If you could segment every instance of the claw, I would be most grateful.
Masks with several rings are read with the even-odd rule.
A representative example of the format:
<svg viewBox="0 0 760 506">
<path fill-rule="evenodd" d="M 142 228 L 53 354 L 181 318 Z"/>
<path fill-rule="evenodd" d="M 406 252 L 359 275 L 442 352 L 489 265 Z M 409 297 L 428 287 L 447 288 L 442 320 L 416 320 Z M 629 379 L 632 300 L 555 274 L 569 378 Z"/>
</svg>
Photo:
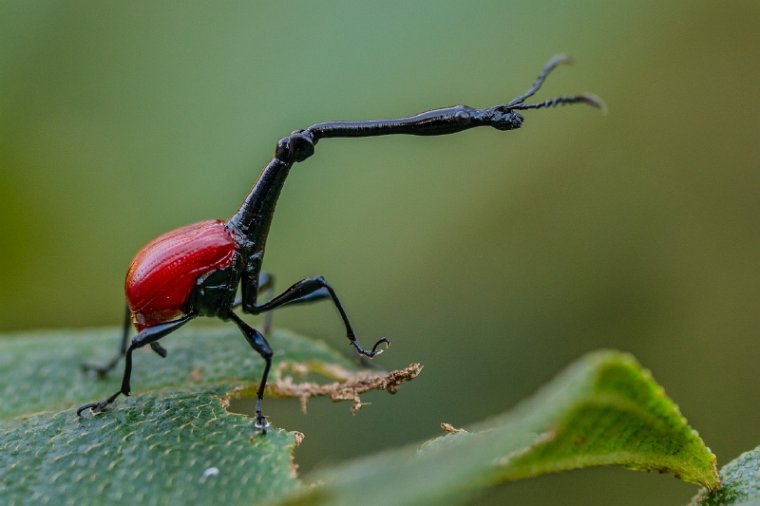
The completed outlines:
<svg viewBox="0 0 760 506">
<path fill-rule="evenodd" d="M 377 350 L 378 346 L 382 345 L 380 344 L 385 344 L 385 349 L 389 348 L 391 343 L 390 340 L 385 337 L 379 339 L 374 345 L 371 352 L 372 356 L 376 356 L 382 353 L 385 350 Z"/>
<path fill-rule="evenodd" d="M 262 415 L 257 415 L 254 423 L 254 427 L 259 430 L 260 430 L 262 435 L 266 435 L 269 425 L 266 417 Z"/>
<path fill-rule="evenodd" d="M 114 394 L 108 398 L 104 400 L 97 403 L 89 403 L 82 406 L 78 408 L 76 412 L 78 416 L 82 416 L 82 414 L 85 410 L 90 409 L 92 413 L 96 413 L 104 411 L 107 406 L 114 402 L 115 399 L 120 395 L 129 395 L 129 391 L 119 391 Z"/>
<path fill-rule="evenodd" d="M 382 344 L 386 344 L 386 350 L 390 345 L 390 340 L 385 337 L 383 337 L 376 342 L 370 351 L 365 350 L 356 340 L 352 341 L 351 343 L 355 348 L 359 354 L 369 358 L 373 358 L 378 355 L 385 351 L 376 349 Z"/>
<path fill-rule="evenodd" d="M 78 408 L 76 412 L 79 417 L 83 416 L 82 413 L 88 409 L 94 414 L 103 411 L 107 405 L 106 401 L 102 401 L 97 403 L 89 403 L 82 406 Z"/>
</svg>

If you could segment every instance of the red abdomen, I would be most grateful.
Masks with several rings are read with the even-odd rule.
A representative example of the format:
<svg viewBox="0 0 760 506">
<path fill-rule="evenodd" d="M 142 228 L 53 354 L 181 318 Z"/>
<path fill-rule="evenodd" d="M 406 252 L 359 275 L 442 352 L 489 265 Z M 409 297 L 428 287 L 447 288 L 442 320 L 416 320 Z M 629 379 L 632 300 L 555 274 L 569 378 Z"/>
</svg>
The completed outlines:
<svg viewBox="0 0 760 506">
<path fill-rule="evenodd" d="M 208 220 L 176 229 L 160 236 L 149 243 L 137 253 L 128 271 L 125 284 L 126 296 L 132 315 L 132 319 L 138 332 L 145 328 L 174 320 L 187 314 L 187 303 L 192 290 L 200 276 L 229 266 L 232 262 L 236 249 L 236 242 L 222 220 Z"/>
</svg>

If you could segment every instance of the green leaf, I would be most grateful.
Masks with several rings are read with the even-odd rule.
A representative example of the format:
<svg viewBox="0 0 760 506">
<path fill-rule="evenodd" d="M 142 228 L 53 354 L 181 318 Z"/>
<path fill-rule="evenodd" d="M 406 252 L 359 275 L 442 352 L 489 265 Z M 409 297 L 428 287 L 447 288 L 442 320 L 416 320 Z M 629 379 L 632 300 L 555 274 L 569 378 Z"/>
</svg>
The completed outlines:
<svg viewBox="0 0 760 506">
<path fill-rule="evenodd" d="M 291 455 L 299 435 L 273 428 L 265 438 L 253 431 L 250 418 L 226 412 L 224 405 L 230 395 L 249 395 L 262 371 L 263 363 L 231 329 L 186 329 L 166 341 L 170 356 L 164 360 L 149 351 L 135 355 L 134 396 L 120 400 L 105 413 L 78 419 L 73 412 L 77 404 L 101 399 L 119 388 L 119 370 L 106 381 L 97 381 L 78 370 L 83 359 L 98 363 L 109 359 L 116 345 L 116 330 L 22 335 L 0 340 L 0 503 L 162 503 L 394 504 L 452 504 L 471 497 L 480 489 L 501 482 L 583 467 L 617 464 L 635 469 L 665 471 L 712 489 L 718 485 L 713 456 L 656 383 L 629 355 L 607 351 L 584 357 L 531 399 L 511 412 L 465 432 L 449 429 L 452 433 L 416 447 L 402 448 L 322 472 L 308 479 L 320 485 L 304 488 L 296 478 Z M 419 372 L 419 365 L 385 375 L 360 374 L 352 362 L 319 342 L 279 331 L 270 338 L 276 354 L 271 393 L 306 399 L 316 394 L 351 400 L 359 407 L 358 394 L 373 387 L 392 391 Z M 295 383 L 281 376 L 291 369 L 343 380 L 333 388 L 315 383 Z"/>
<path fill-rule="evenodd" d="M 600 352 L 586 356 L 567 370 L 536 395 L 511 412 L 468 432 L 457 431 L 417 447 L 409 447 L 352 462 L 309 477 L 318 486 L 301 490 L 280 504 L 378 505 L 383 504 L 456 504 L 483 487 L 506 481 L 566 470 L 612 464 L 618 464 L 632 469 L 669 472 L 686 481 L 714 488 L 718 486 L 715 458 L 662 390 L 630 355 L 613 352 Z"/>
<path fill-rule="evenodd" d="M 275 430 L 263 437 L 254 435 L 249 417 L 228 414 L 218 400 L 224 391 L 194 391 L 186 390 L 165 395 L 143 394 L 99 416 L 77 419 L 71 410 L 34 416 L 0 426 L 0 502 L 7 504 L 202 504 L 242 504 L 279 496 L 298 485 L 290 459 L 296 436 L 281 430 Z"/>
<path fill-rule="evenodd" d="M 756 505 L 760 504 L 760 445 L 754 449 L 744 453 L 723 467 L 720 472 L 722 488 L 712 491 L 705 489 L 701 490 L 694 498 L 691 503 L 692 506 L 735 506 Z"/>
<path fill-rule="evenodd" d="M 104 413 L 78 418 L 74 410 L 80 403 L 99 400 L 120 388 L 121 366 L 107 380 L 99 381 L 79 370 L 82 361 L 106 362 L 117 349 L 118 332 L 113 330 L 23 334 L 0 339 L 0 504 L 249 504 L 277 497 L 299 485 L 291 455 L 300 435 L 272 427 L 265 437 L 256 432 L 249 417 L 228 413 L 225 408 L 228 395 L 246 395 L 258 381 L 264 362 L 234 329 L 184 329 L 165 341 L 170 353 L 166 360 L 149 351 L 134 354 L 133 397 L 121 398 Z M 362 371 L 349 360 L 320 342 L 278 330 L 269 340 L 276 354 L 270 382 L 275 393 L 294 390 L 293 396 L 334 395 L 359 403 L 358 394 L 374 387 L 394 392 L 399 383 L 415 376 L 419 368 L 407 373 L 397 371 L 387 375 Z M 342 380 L 334 385 L 296 384 L 284 376 L 288 364 L 296 364 L 301 373 L 331 377 L 340 375 Z"/>
<path fill-rule="evenodd" d="M 121 383 L 121 365 L 114 370 L 106 380 L 97 380 L 90 374 L 84 374 L 81 370 L 82 362 L 105 363 L 117 352 L 120 331 L 111 329 L 87 331 L 23 334 L 0 339 L 0 420 L 23 414 L 47 410 L 70 408 L 82 403 L 100 400 L 118 390 Z M 247 383 L 256 385 L 263 371 L 264 361 L 248 345 L 235 328 L 195 327 L 182 330 L 162 340 L 169 353 L 167 358 L 163 359 L 146 347 L 135 352 L 132 381 L 133 396 L 152 390 L 170 387 L 175 388 L 215 385 L 231 387 Z M 319 362 L 355 371 L 355 364 L 320 341 L 308 339 L 279 329 L 268 339 L 274 351 L 274 369 L 284 362 L 293 363 L 311 362 L 316 367 Z"/>
</svg>

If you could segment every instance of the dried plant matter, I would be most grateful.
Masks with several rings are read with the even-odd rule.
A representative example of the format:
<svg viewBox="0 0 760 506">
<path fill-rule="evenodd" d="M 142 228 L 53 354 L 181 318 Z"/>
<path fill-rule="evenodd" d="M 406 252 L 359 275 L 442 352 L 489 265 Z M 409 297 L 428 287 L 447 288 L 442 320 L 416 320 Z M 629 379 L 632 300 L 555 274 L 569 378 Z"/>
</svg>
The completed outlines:
<svg viewBox="0 0 760 506">
<path fill-rule="evenodd" d="M 274 376 L 276 380 L 271 382 L 268 388 L 268 392 L 271 396 L 298 398 L 305 413 L 309 398 L 320 396 L 326 396 L 335 401 L 352 401 L 352 410 L 355 412 L 362 408 L 361 394 L 374 390 L 383 390 L 392 394 L 396 393 L 402 383 L 417 378 L 423 367 L 418 363 L 412 363 L 406 368 L 389 372 L 380 372 L 372 370 L 351 371 L 334 364 L 329 365 L 312 363 L 282 363 Z M 298 382 L 287 372 L 291 372 L 298 376 L 304 376 L 310 372 L 318 372 L 336 381 L 326 384 L 321 384 L 309 381 Z"/>
</svg>

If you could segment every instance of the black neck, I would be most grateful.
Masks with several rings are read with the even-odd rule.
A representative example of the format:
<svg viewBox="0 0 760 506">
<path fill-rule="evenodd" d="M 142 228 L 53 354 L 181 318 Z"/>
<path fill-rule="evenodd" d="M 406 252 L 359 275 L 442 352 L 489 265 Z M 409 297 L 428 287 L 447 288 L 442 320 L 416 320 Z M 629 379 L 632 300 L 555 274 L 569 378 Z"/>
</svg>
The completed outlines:
<svg viewBox="0 0 760 506">
<path fill-rule="evenodd" d="M 277 201 L 292 164 L 284 162 L 275 157 L 262 171 L 259 177 L 235 215 L 230 218 L 228 225 L 247 238 L 249 247 L 259 251 L 263 251 Z"/>
<path fill-rule="evenodd" d="M 392 120 L 378 120 L 354 122 L 337 121 L 315 124 L 304 130 L 298 130 L 280 140 L 277 145 L 274 158 L 264 169 L 237 213 L 229 220 L 228 225 L 247 239 L 246 249 L 253 253 L 262 253 L 277 201 L 290 169 L 294 163 L 303 161 L 313 154 L 317 142 L 322 138 L 379 136 L 397 134 L 430 136 L 451 134 L 481 126 L 488 126 L 501 130 L 513 130 L 521 127 L 524 118 L 516 111 L 552 107 L 565 104 L 584 103 L 601 109 L 604 105 L 596 97 L 584 94 L 550 99 L 536 104 L 525 104 L 526 100 L 537 92 L 550 72 L 560 64 L 569 62 L 568 56 L 559 55 L 548 62 L 532 87 L 526 92 L 506 104 L 480 109 L 462 105 L 427 111 L 411 117 Z"/>
</svg>

